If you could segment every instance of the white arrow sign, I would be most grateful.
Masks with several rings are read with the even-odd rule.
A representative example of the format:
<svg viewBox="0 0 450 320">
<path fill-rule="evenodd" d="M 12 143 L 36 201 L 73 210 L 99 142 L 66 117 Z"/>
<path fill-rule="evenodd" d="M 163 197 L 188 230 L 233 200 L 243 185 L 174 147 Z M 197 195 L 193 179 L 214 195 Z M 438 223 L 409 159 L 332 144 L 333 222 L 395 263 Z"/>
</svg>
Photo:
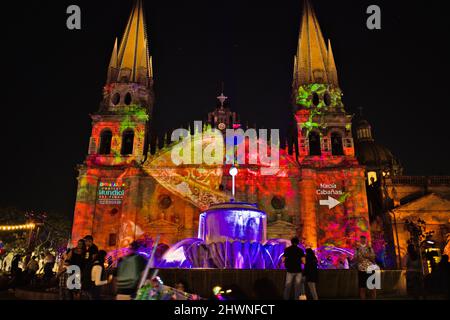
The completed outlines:
<svg viewBox="0 0 450 320">
<path fill-rule="evenodd" d="M 328 196 L 328 199 L 326 200 L 320 200 L 320 205 L 324 206 L 328 206 L 330 210 L 337 206 L 338 205 L 342 203 L 332 197 Z"/>
</svg>

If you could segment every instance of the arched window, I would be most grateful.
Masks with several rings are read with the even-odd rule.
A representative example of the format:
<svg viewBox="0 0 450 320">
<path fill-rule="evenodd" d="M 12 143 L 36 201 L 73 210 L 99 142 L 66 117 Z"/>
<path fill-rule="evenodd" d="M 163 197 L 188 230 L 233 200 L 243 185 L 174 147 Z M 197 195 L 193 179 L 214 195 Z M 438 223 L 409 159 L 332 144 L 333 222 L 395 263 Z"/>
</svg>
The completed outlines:
<svg viewBox="0 0 450 320">
<path fill-rule="evenodd" d="M 122 139 L 121 154 L 124 155 L 129 155 L 133 153 L 134 133 L 134 131 L 130 129 L 128 129 L 124 131 L 122 135 Z"/>
<path fill-rule="evenodd" d="M 124 103 L 127 105 L 130 105 L 132 101 L 132 97 L 130 92 L 129 92 L 127 93 L 126 94 L 124 99 Z"/>
<path fill-rule="evenodd" d="M 319 133 L 315 132 L 311 132 L 309 135 L 309 150 L 310 156 L 320 156 L 321 154 L 321 144 L 320 137 Z"/>
<path fill-rule="evenodd" d="M 119 104 L 120 100 L 120 98 L 121 98 L 119 93 L 117 92 L 112 96 L 112 100 L 111 100 L 113 105 L 115 105 Z"/>
<path fill-rule="evenodd" d="M 319 96 L 315 91 L 313 94 L 313 102 L 314 106 L 318 106 L 320 102 L 320 100 Z"/>
<path fill-rule="evenodd" d="M 99 154 L 104 155 L 110 154 L 111 150 L 112 133 L 111 130 L 107 129 L 106 129 L 102 131 L 100 137 L 100 143 Z"/>
<path fill-rule="evenodd" d="M 340 156 L 344 155 L 343 144 L 342 140 L 342 136 L 338 133 L 337 134 L 336 132 L 331 134 L 332 153 L 333 154 L 331 155 Z"/>
<path fill-rule="evenodd" d="M 332 102 L 330 94 L 327 91 L 324 95 L 324 101 L 326 105 L 326 106 L 330 106 Z"/>
</svg>

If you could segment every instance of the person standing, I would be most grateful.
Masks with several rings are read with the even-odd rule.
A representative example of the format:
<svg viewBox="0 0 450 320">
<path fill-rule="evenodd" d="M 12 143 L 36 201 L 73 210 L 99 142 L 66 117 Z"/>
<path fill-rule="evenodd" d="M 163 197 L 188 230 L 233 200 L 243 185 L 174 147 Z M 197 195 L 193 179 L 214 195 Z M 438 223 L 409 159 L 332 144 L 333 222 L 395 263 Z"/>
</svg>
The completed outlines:
<svg viewBox="0 0 450 320">
<path fill-rule="evenodd" d="M 406 265 L 407 269 L 406 273 L 406 277 L 407 293 L 415 299 L 419 299 L 422 289 L 421 291 L 422 284 L 421 265 L 420 261 L 419 256 L 413 244 L 409 244 L 407 248 Z"/>
<path fill-rule="evenodd" d="M 37 263 L 36 256 L 32 256 L 30 260 L 27 265 L 26 270 L 29 274 L 30 276 L 34 276 L 38 270 L 39 268 L 38 261 Z"/>
<path fill-rule="evenodd" d="M 19 265 L 20 261 L 22 258 L 23 257 L 19 254 L 16 254 L 13 258 L 11 263 L 11 267 L 10 271 L 13 276 L 15 276 L 18 271 L 20 270 Z"/>
<path fill-rule="evenodd" d="M 439 288 L 438 289 L 439 293 L 440 293 L 444 294 L 447 299 L 450 299 L 450 270 L 449 255 L 445 254 L 441 256 L 441 260 L 439 263 L 437 267 L 437 272 L 439 284 Z"/>
<path fill-rule="evenodd" d="M 146 264 L 146 260 L 141 256 L 137 252 L 139 246 L 137 242 L 131 242 L 129 249 L 129 254 L 122 259 L 119 263 L 117 271 L 117 293 L 116 300 L 129 300 L 134 299 L 138 288 L 141 275 L 145 268 Z"/>
<path fill-rule="evenodd" d="M 107 279 L 105 267 L 104 267 L 106 255 L 107 255 L 106 251 L 100 250 L 95 256 L 91 271 L 91 279 L 92 283 L 90 287 L 90 298 L 93 300 L 100 300 L 101 296 L 101 288 L 105 285 L 110 284 L 112 275 Z"/>
<path fill-rule="evenodd" d="M 96 258 L 98 251 L 98 247 L 94 243 L 94 239 L 91 235 L 87 235 L 82 239 L 85 241 L 86 247 L 84 259 L 84 269 L 82 275 L 82 293 L 81 291 L 82 297 L 87 299 L 91 299 L 90 294 L 92 291 L 92 287 L 91 274 L 93 263 Z"/>
<path fill-rule="evenodd" d="M 69 253 L 66 258 L 68 260 L 72 263 L 71 264 L 79 267 L 81 273 L 80 278 L 80 283 L 82 278 L 83 273 L 85 273 L 85 258 L 86 248 L 84 239 L 80 239 L 77 243 L 77 247 L 71 249 Z M 80 298 L 80 290 L 74 290 L 73 292 L 75 297 Z"/>
<path fill-rule="evenodd" d="M 318 300 L 318 296 L 316 286 L 316 284 L 318 280 L 318 262 L 314 252 L 311 248 L 309 248 L 305 250 L 306 255 L 304 271 L 304 277 L 306 278 L 306 282 L 312 297 L 313 297 L 313 300 Z"/>
<path fill-rule="evenodd" d="M 304 253 L 302 249 L 298 247 L 299 243 L 299 239 L 295 237 L 291 240 L 291 246 L 285 249 L 283 256 L 283 260 L 287 271 L 286 275 L 286 279 L 284 293 L 284 299 L 288 301 L 290 297 L 292 284 L 294 283 L 295 293 L 295 298 L 298 299 L 302 293 L 301 287 L 302 277 L 302 270 L 301 266 L 302 262 L 302 258 L 304 257 Z"/>
<path fill-rule="evenodd" d="M 26 270 L 27 282 L 31 284 L 32 285 L 34 285 L 35 281 L 36 272 L 38 271 L 39 267 L 39 265 L 36 259 L 36 256 L 32 256 L 28 263 L 26 267 Z"/>
<path fill-rule="evenodd" d="M 55 258 L 53 254 L 48 250 L 45 253 L 44 266 L 43 271 L 44 269 L 44 274 L 43 278 L 46 283 L 50 282 L 54 274 L 53 271 L 54 266 L 55 262 Z"/>
<path fill-rule="evenodd" d="M 69 289 L 67 282 L 69 277 L 68 268 L 70 267 L 71 263 L 68 259 L 65 259 L 63 265 L 59 271 L 58 270 L 57 278 L 59 281 L 59 299 L 62 300 L 73 300 L 73 290 Z"/>
<path fill-rule="evenodd" d="M 94 238 L 91 236 L 93 235 L 87 235 L 82 239 L 84 239 L 86 246 L 85 260 L 90 263 L 94 262 L 95 256 L 98 252 L 98 248 L 97 245 L 94 244 Z"/>
<path fill-rule="evenodd" d="M 364 301 L 366 298 L 367 282 L 371 274 L 367 272 L 371 266 L 375 265 L 375 255 L 374 251 L 371 246 L 368 245 L 366 236 L 360 236 L 360 241 L 356 248 L 355 253 L 355 257 L 357 265 L 358 271 L 358 282 L 360 298 Z M 377 298 L 376 297 L 376 289 L 371 289 L 370 291 L 373 299 Z"/>
<path fill-rule="evenodd" d="M 66 259 L 71 261 L 71 265 L 75 265 L 79 267 L 81 271 L 83 271 L 84 265 L 84 259 L 86 250 L 85 241 L 81 238 L 77 243 L 76 247 L 70 250 L 70 251 L 66 257 Z"/>
</svg>

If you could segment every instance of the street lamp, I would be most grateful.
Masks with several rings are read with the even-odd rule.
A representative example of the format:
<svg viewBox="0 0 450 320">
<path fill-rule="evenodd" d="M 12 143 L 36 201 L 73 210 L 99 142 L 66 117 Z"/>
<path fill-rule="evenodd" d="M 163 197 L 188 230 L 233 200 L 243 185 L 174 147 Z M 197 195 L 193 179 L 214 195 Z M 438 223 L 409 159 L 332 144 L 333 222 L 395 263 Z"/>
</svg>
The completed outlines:
<svg viewBox="0 0 450 320">
<path fill-rule="evenodd" d="M 229 173 L 232 177 L 232 199 L 230 200 L 234 201 L 235 195 L 235 177 L 238 173 L 238 169 L 236 167 L 232 166 L 229 171 Z"/>
</svg>

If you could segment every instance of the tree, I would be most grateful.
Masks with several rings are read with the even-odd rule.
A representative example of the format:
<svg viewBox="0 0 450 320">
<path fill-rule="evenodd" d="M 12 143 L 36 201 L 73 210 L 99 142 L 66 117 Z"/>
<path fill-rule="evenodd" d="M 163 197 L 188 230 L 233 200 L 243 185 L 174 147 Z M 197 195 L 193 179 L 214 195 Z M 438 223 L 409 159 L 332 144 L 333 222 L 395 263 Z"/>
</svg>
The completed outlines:
<svg viewBox="0 0 450 320">
<path fill-rule="evenodd" d="M 32 221 L 38 225 L 38 229 L 34 230 L 35 234 L 32 245 L 39 252 L 43 251 L 47 249 L 52 249 L 56 251 L 67 246 L 67 242 L 70 236 L 71 224 L 71 219 L 67 216 L 61 213 L 56 212 L 42 213 L 36 213 L 32 211 L 27 211 L 12 207 L 0 208 L 0 225 L 11 225 L 24 224 Z M 28 240 L 30 235 L 29 230 L 20 230 L 16 231 L 5 231 L 0 233 L 0 239 L 5 245 L 6 251 L 20 251 L 25 252 L 28 248 Z"/>
</svg>

